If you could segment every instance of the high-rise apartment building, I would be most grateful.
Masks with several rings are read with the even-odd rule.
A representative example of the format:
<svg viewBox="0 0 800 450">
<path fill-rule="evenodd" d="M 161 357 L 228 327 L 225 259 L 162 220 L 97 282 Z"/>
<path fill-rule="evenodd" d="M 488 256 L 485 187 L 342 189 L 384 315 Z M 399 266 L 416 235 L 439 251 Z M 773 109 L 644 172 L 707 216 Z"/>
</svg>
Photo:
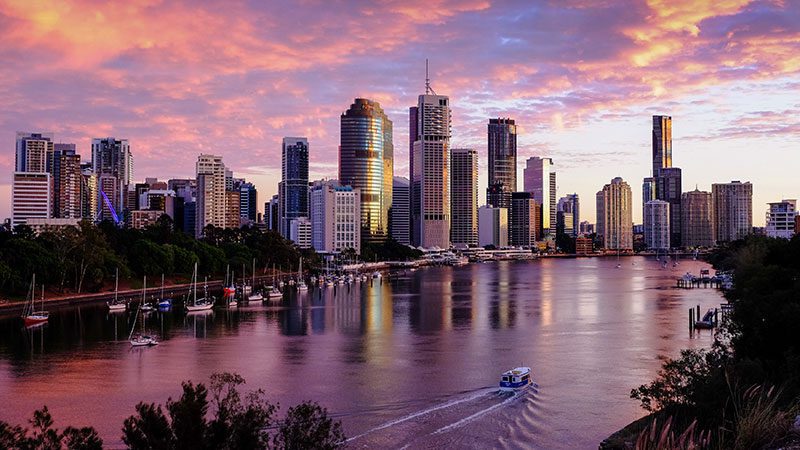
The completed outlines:
<svg viewBox="0 0 800 450">
<path fill-rule="evenodd" d="M 714 245 L 714 241 L 712 215 L 712 193 L 701 191 L 697 188 L 693 191 L 683 193 L 681 198 L 682 230 L 681 234 L 682 246 L 687 248 L 702 247 L 710 247 Z"/>
<path fill-rule="evenodd" d="M 537 204 L 530 192 L 512 192 L 510 215 L 508 219 L 509 223 L 509 244 L 513 246 L 522 246 L 526 247 L 534 245 L 537 239 L 538 224 L 537 211 Z"/>
<path fill-rule="evenodd" d="M 794 235 L 795 222 L 798 215 L 796 199 L 785 199 L 779 202 L 769 203 L 769 209 L 766 214 L 766 235 L 769 237 L 791 239 Z"/>
<path fill-rule="evenodd" d="M 516 191 L 517 187 L 516 165 L 517 161 L 517 128 L 513 119 L 505 118 L 489 119 L 487 138 L 488 136 L 488 175 L 487 202 L 490 206 L 508 208 L 510 207 L 511 193 Z"/>
<path fill-rule="evenodd" d="M 195 237 L 201 237 L 206 226 L 211 225 L 222 228 L 227 225 L 226 214 L 225 167 L 221 156 L 205 154 L 200 154 L 196 163 L 197 194 L 195 208 L 196 215 L 195 226 Z"/>
<path fill-rule="evenodd" d="M 16 132 L 15 172 L 42 173 L 52 173 L 52 158 L 54 150 L 53 133 L 42 133 Z"/>
<path fill-rule="evenodd" d="M 349 186 L 342 186 L 335 180 L 322 180 L 312 183 L 310 198 L 311 246 L 318 252 L 339 252 L 351 248 L 360 254 L 361 232 L 360 191 Z"/>
<path fill-rule="evenodd" d="M 672 167 L 672 120 L 671 116 L 657 115 L 653 115 L 652 142 L 652 176 L 657 177 L 659 169 Z"/>
<path fill-rule="evenodd" d="M 476 149 L 460 148 L 451 150 L 450 182 L 451 194 L 451 215 L 450 239 L 453 244 L 470 245 L 475 246 L 478 242 L 478 155 Z"/>
<path fill-rule="evenodd" d="M 414 245 L 429 248 L 435 247 L 446 248 L 450 247 L 450 152 L 451 114 L 448 96 L 432 94 L 428 86 L 425 94 L 419 96 L 417 108 L 411 110 L 411 121 L 417 123 L 412 129 L 415 134 L 412 155 L 411 181 L 412 229 Z"/>
<path fill-rule="evenodd" d="M 682 191 L 682 180 L 681 169 L 676 167 L 661 168 L 655 178 L 656 186 L 656 199 L 666 201 L 670 204 L 669 210 L 670 214 L 670 242 L 673 247 L 679 247 L 683 246 L 681 237 L 682 221 L 681 201 Z"/>
<path fill-rule="evenodd" d="M 479 229 L 479 240 L 478 245 L 484 247 L 491 245 L 498 248 L 508 246 L 508 209 L 504 208 L 497 208 L 486 205 L 480 207 L 478 211 Z"/>
<path fill-rule="evenodd" d="M 600 191 L 596 194 L 597 206 L 597 234 L 606 249 L 615 250 L 632 250 L 633 246 L 632 199 L 631 187 L 620 177 L 616 177 Z"/>
<path fill-rule="evenodd" d="M 670 247 L 670 211 L 670 203 L 660 200 L 651 200 L 644 205 L 643 215 L 644 223 L 644 237 L 646 246 L 650 249 L 657 250 L 668 250 Z"/>
<path fill-rule="evenodd" d="M 237 190 L 225 190 L 225 228 L 231 228 L 235 229 L 241 227 L 240 200 L 240 192 Z"/>
<path fill-rule="evenodd" d="M 643 179 L 642 190 L 642 208 L 644 208 L 644 205 L 648 202 L 656 199 L 656 182 L 654 177 L 646 177 Z"/>
<path fill-rule="evenodd" d="M 580 232 L 580 205 L 578 193 L 573 193 L 559 199 L 557 206 L 557 211 L 561 213 L 564 220 L 564 233 L 572 237 L 577 237 Z"/>
<path fill-rule="evenodd" d="M 339 181 L 344 185 L 349 185 L 359 190 L 361 197 L 361 224 L 362 242 L 380 242 L 385 240 L 389 233 L 389 211 L 392 205 L 393 169 L 393 126 L 378 102 L 362 98 L 356 98 L 350 108 L 341 115 L 341 126 L 339 156 Z"/>
<path fill-rule="evenodd" d="M 306 217 L 298 217 L 290 220 L 288 230 L 289 228 L 288 239 L 294 242 L 300 249 L 311 248 L 311 221 Z"/>
<path fill-rule="evenodd" d="M 734 241 L 743 238 L 752 233 L 752 184 L 748 182 L 733 181 L 729 183 L 718 183 L 712 184 L 712 215 L 714 223 L 715 240 L 717 243 Z"/>
<path fill-rule="evenodd" d="M 240 182 L 234 184 L 234 188 L 238 190 L 240 195 L 240 215 L 243 223 L 255 223 L 257 220 L 257 191 L 254 184 L 240 179 Z"/>
<path fill-rule="evenodd" d="M 279 233 L 280 222 L 279 205 L 279 195 L 275 194 L 277 195 L 273 195 L 270 201 L 265 203 L 265 213 L 264 215 L 266 224 L 268 229 Z"/>
<path fill-rule="evenodd" d="M 99 192 L 97 180 L 97 176 L 93 170 L 91 162 L 81 163 L 81 218 L 88 219 L 93 221 L 98 218 L 99 210 L 98 199 L 99 201 Z"/>
<path fill-rule="evenodd" d="M 83 178 L 81 168 L 81 156 L 75 153 L 74 144 L 69 144 L 72 148 L 59 148 L 62 144 L 56 144 L 54 155 L 53 186 L 54 190 L 53 201 L 53 217 L 77 219 L 82 218 L 82 202 L 81 198 Z"/>
<path fill-rule="evenodd" d="M 392 204 L 389 217 L 390 225 L 390 233 L 393 239 L 402 244 L 407 245 L 411 244 L 410 235 L 411 231 L 410 218 L 410 184 L 408 179 L 404 177 L 397 177 L 393 177 Z"/>
<path fill-rule="evenodd" d="M 128 140 L 111 137 L 92 139 L 92 168 L 97 177 L 98 195 L 99 220 L 112 220 L 117 223 L 124 218 L 124 210 L 129 208 L 127 196 L 132 182 L 133 161 Z"/>
<path fill-rule="evenodd" d="M 307 139 L 303 137 L 284 137 L 282 144 L 282 178 L 279 184 L 279 230 L 284 237 L 289 237 L 289 223 L 292 219 L 308 216 L 308 191 L 309 147 Z"/>
<path fill-rule="evenodd" d="M 556 197 L 556 176 L 554 168 L 553 160 L 549 158 L 532 157 L 527 160 L 523 174 L 524 182 L 524 191 L 532 193 L 535 201 L 542 205 L 542 214 L 540 228 L 542 238 L 555 234 L 557 210 Z"/>
</svg>

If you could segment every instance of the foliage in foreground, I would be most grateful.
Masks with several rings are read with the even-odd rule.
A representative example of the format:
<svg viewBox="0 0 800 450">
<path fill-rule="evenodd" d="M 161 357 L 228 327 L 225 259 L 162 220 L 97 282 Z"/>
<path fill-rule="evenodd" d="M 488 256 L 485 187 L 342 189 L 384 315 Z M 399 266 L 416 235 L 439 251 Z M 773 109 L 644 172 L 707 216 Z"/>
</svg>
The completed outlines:
<svg viewBox="0 0 800 450">
<path fill-rule="evenodd" d="M 246 382 L 240 375 L 229 373 L 212 374 L 208 388 L 202 383 L 182 382 L 182 395 L 176 400 L 169 398 L 165 406 L 140 402 L 136 407 L 136 413 L 125 419 L 122 430 L 122 440 L 131 450 L 157 449 L 161 450 L 184 449 L 200 450 L 205 449 L 311 449 L 330 450 L 343 446 L 345 439 L 340 422 L 330 418 L 326 409 L 314 402 L 307 401 L 290 408 L 282 421 L 275 418 L 279 407 L 267 401 L 263 389 L 241 394 L 238 388 Z M 34 417 L 30 422 L 32 430 L 0 421 L 0 449 L 60 449 L 91 450 L 102 449 L 103 443 L 94 428 L 67 428 L 61 433 L 52 427 L 53 419 L 45 406 L 34 413 Z"/>
<path fill-rule="evenodd" d="M 34 412 L 33 418 L 29 422 L 33 430 L 17 426 L 13 426 L 0 420 L 0 449 L 18 449 L 22 450 L 33 449 L 59 449 L 64 447 L 74 450 L 99 450 L 103 448 L 103 441 L 99 437 L 95 429 L 91 427 L 76 428 L 68 427 L 62 432 L 53 427 L 53 419 L 46 406 Z"/>
<path fill-rule="evenodd" d="M 732 243 L 713 254 L 711 260 L 717 269 L 732 270 L 735 287 L 724 294 L 734 309 L 718 336 L 711 350 L 683 350 L 679 358 L 667 361 L 653 382 L 632 390 L 631 397 L 640 401 L 644 409 L 675 420 L 653 425 L 639 435 L 643 448 L 662 448 L 648 445 L 663 442 L 666 448 L 771 448 L 789 439 L 798 439 L 793 428 L 800 398 L 800 336 L 795 329 L 800 320 L 800 236 L 791 240 L 751 237 L 746 240 Z M 675 434 L 682 426 L 694 429 L 714 430 L 701 445 L 682 447 L 681 433 Z M 662 432 L 665 438 L 674 437 L 673 441 L 661 442 Z M 763 387 L 780 385 L 780 389 Z M 645 438 L 647 433 L 655 439 Z"/>
</svg>

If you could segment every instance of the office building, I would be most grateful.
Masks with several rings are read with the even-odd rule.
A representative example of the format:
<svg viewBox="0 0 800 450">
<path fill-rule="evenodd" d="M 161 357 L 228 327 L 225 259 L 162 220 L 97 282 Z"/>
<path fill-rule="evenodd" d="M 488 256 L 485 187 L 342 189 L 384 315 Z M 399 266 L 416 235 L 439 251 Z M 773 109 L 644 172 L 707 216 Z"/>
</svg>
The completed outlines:
<svg viewBox="0 0 800 450">
<path fill-rule="evenodd" d="M 517 190 L 516 170 L 517 158 L 517 128 L 513 119 L 503 118 L 489 119 L 487 134 L 488 140 L 488 175 L 487 202 L 489 206 L 510 208 L 511 194 Z"/>
<path fill-rule="evenodd" d="M 572 237 L 577 237 L 580 232 L 580 205 L 578 193 L 573 193 L 559 199 L 557 206 L 557 211 L 561 213 L 563 220 L 564 233 Z"/>
<path fill-rule="evenodd" d="M 683 193 L 681 198 L 682 230 L 681 234 L 682 246 L 687 248 L 704 247 L 713 247 L 714 241 L 712 215 L 712 193 L 701 191 L 697 188 L 693 191 Z"/>
<path fill-rule="evenodd" d="M 579 234 L 582 235 L 586 235 L 593 234 L 595 231 L 595 225 L 587 221 L 581 221 L 580 224 Z"/>
<path fill-rule="evenodd" d="M 630 186 L 620 177 L 616 177 L 600 191 L 596 195 L 597 217 L 597 231 L 598 237 L 604 247 L 609 250 L 633 250 L 632 195 Z"/>
<path fill-rule="evenodd" d="M 237 190 L 230 190 L 225 192 L 225 228 L 234 228 L 232 229 L 240 228 L 242 220 L 240 210 L 240 192 Z"/>
<path fill-rule="evenodd" d="M 590 254 L 594 252 L 593 243 L 592 239 L 582 236 L 578 236 L 575 241 L 575 254 L 580 255 L 586 255 Z"/>
<path fill-rule="evenodd" d="M 247 223 L 254 224 L 257 220 L 257 191 L 255 185 L 252 183 L 242 180 L 238 183 L 235 183 L 234 187 L 238 189 L 240 196 L 240 206 L 239 206 L 242 223 Z"/>
<path fill-rule="evenodd" d="M 301 249 L 311 248 L 311 221 L 306 217 L 300 217 L 289 220 L 289 231 L 288 239 L 294 242 Z"/>
<path fill-rule="evenodd" d="M 718 183 L 712 184 L 712 216 L 714 223 L 715 243 L 729 242 L 744 238 L 752 232 L 752 186 L 750 182 L 733 181 L 729 183 Z"/>
<path fill-rule="evenodd" d="M 313 182 L 310 193 L 311 246 L 318 252 L 340 252 L 351 247 L 359 254 L 361 250 L 361 195 L 358 189 L 354 189 L 350 186 L 342 186 L 335 180 L 323 180 Z"/>
<path fill-rule="evenodd" d="M 124 219 L 124 210 L 128 208 L 128 192 L 132 182 L 133 162 L 128 139 L 117 139 L 113 137 L 92 139 L 92 169 L 97 177 L 98 195 L 99 220 L 111 220 L 117 223 Z"/>
<path fill-rule="evenodd" d="M 542 214 L 540 220 L 540 234 L 543 238 L 555 234 L 555 230 L 557 217 L 556 191 L 555 187 L 556 183 L 556 176 L 554 168 L 553 160 L 549 158 L 532 157 L 527 160 L 523 174 L 524 182 L 524 191 L 532 193 L 534 200 L 538 203 L 542 205 Z"/>
<path fill-rule="evenodd" d="M 273 195 L 269 202 L 265 202 L 265 211 L 264 215 L 266 224 L 268 229 L 279 233 L 280 222 L 279 207 L 279 196 L 277 195 Z"/>
<path fill-rule="evenodd" d="M 196 163 L 196 172 L 197 188 L 195 206 L 196 213 L 195 226 L 195 237 L 202 237 L 205 227 L 211 225 L 222 228 L 226 227 L 226 201 L 225 178 L 225 167 L 221 156 L 205 154 L 200 154 Z"/>
<path fill-rule="evenodd" d="M 448 248 L 450 244 L 450 152 L 451 114 L 448 96 L 434 95 L 426 82 L 426 94 L 418 96 L 418 106 L 411 109 L 410 122 L 415 123 L 410 128 L 414 138 L 411 161 L 411 198 L 412 232 L 413 246 Z"/>
<path fill-rule="evenodd" d="M 656 182 L 654 177 L 647 177 L 643 179 L 642 190 L 642 209 L 644 209 L 644 205 L 648 202 L 656 199 Z"/>
<path fill-rule="evenodd" d="M 482 247 L 491 246 L 499 248 L 508 246 L 508 209 L 504 208 L 497 208 L 486 205 L 479 208 L 478 213 L 478 220 L 479 236 L 478 245 Z"/>
<path fill-rule="evenodd" d="M 670 246 L 670 215 L 669 211 L 670 207 L 670 203 L 659 200 L 651 200 L 644 205 L 643 217 L 644 221 L 644 237 L 647 248 L 654 250 L 669 250 Z"/>
<path fill-rule="evenodd" d="M 451 191 L 451 208 L 450 215 L 451 219 L 450 234 L 450 239 L 453 244 L 470 245 L 474 246 L 478 244 L 478 155 L 476 150 L 464 148 L 451 149 L 450 185 Z"/>
<path fill-rule="evenodd" d="M 12 180 L 12 226 L 26 224 L 29 219 L 50 219 L 52 210 L 51 199 L 51 178 L 49 173 L 45 172 L 14 172 Z"/>
<path fill-rule="evenodd" d="M 392 204 L 389 217 L 390 223 L 390 233 L 393 239 L 402 244 L 409 246 L 411 242 L 410 238 L 411 228 L 410 222 L 411 218 L 410 213 L 410 184 L 408 179 L 404 177 L 393 177 Z"/>
<path fill-rule="evenodd" d="M 282 178 L 279 184 L 279 231 L 285 237 L 289 238 L 289 222 L 296 218 L 308 216 L 308 177 L 309 147 L 307 139 L 303 137 L 284 137 L 282 144 Z"/>
<path fill-rule="evenodd" d="M 167 181 L 167 189 L 174 191 L 178 197 L 182 197 L 186 203 L 195 200 L 197 193 L 197 183 L 196 179 L 171 179 Z"/>
<path fill-rule="evenodd" d="M 53 181 L 53 208 L 52 217 L 57 218 L 82 219 L 82 204 L 81 197 L 83 180 L 80 155 L 75 153 L 75 144 L 56 144 L 53 156 L 53 171 L 52 175 Z"/>
<path fill-rule="evenodd" d="M 339 181 L 344 185 L 348 185 L 359 190 L 361 197 L 361 238 L 363 242 L 383 242 L 389 234 L 389 213 L 392 203 L 393 171 L 393 131 L 392 124 L 378 102 L 362 98 L 356 98 L 350 108 L 341 115 L 340 123 L 341 127 L 339 155 Z"/>
<path fill-rule="evenodd" d="M 521 246 L 526 247 L 533 246 L 537 240 L 538 225 L 539 221 L 537 215 L 537 204 L 530 192 L 514 192 L 512 194 L 510 214 L 508 220 L 510 224 L 508 229 L 509 233 L 509 244 L 513 246 Z"/>
<path fill-rule="evenodd" d="M 769 203 L 769 209 L 766 214 L 766 235 L 769 237 L 791 239 L 795 232 L 795 222 L 798 215 L 796 199 L 785 199 L 779 202 Z"/>
<path fill-rule="evenodd" d="M 131 227 L 135 229 L 143 229 L 151 225 L 155 225 L 160 217 L 165 213 L 159 210 L 135 210 L 131 212 Z"/>
</svg>

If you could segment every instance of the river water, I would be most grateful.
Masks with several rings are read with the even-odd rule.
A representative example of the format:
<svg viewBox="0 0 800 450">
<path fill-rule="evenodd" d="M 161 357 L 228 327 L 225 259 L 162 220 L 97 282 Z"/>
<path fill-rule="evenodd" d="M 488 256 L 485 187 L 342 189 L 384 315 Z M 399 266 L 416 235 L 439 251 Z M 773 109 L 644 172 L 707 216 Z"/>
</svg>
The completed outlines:
<svg viewBox="0 0 800 450">
<path fill-rule="evenodd" d="M 109 446 L 120 446 L 121 424 L 139 401 L 164 403 L 169 396 L 179 397 L 181 380 L 207 381 L 209 375 L 221 371 L 239 372 L 247 381 L 245 390 L 261 388 L 284 409 L 303 400 L 317 400 L 342 422 L 350 448 L 597 448 L 599 441 L 644 413 L 629 395 L 631 389 L 652 379 L 665 357 L 675 357 L 680 349 L 709 346 L 712 338 L 708 331 L 689 336 L 687 308 L 700 304 L 702 309 L 718 306 L 723 299 L 715 289 L 675 289 L 675 278 L 688 271 L 697 274 L 706 263 L 685 260 L 666 268 L 652 258 L 622 258 L 618 269 L 616 258 L 552 259 L 426 268 L 348 287 L 313 288 L 306 293 L 287 292 L 281 305 L 241 307 L 236 311 L 218 310 L 208 315 L 188 315 L 178 312 L 149 314 L 145 326 L 161 338 L 161 346 L 132 350 L 127 340 L 132 314 L 109 314 L 103 304 L 53 310 L 48 325 L 26 331 L 17 317 L 0 320 L 0 420 L 23 424 L 37 407 L 48 405 L 58 425 L 94 425 Z M 521 365 L 531 366 L 538 388 L 503 396 L 496 388 L 501 371 Z"/>
</svg>

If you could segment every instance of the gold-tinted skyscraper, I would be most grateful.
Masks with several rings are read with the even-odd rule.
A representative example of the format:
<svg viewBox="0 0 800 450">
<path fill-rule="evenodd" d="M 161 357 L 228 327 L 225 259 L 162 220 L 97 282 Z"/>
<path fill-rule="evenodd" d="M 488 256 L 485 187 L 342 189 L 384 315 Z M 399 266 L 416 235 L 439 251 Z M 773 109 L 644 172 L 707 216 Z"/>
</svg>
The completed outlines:
<svg viewBox="0 0 800 450">
<path fill-rule="evenodd" d="M 657 178 L 659 169 L 672 167 L 672 120 L 671 116 L 655 115 L 653 117 L 652 142 L 652 162 L 653 176 Z"/>
</svg>

